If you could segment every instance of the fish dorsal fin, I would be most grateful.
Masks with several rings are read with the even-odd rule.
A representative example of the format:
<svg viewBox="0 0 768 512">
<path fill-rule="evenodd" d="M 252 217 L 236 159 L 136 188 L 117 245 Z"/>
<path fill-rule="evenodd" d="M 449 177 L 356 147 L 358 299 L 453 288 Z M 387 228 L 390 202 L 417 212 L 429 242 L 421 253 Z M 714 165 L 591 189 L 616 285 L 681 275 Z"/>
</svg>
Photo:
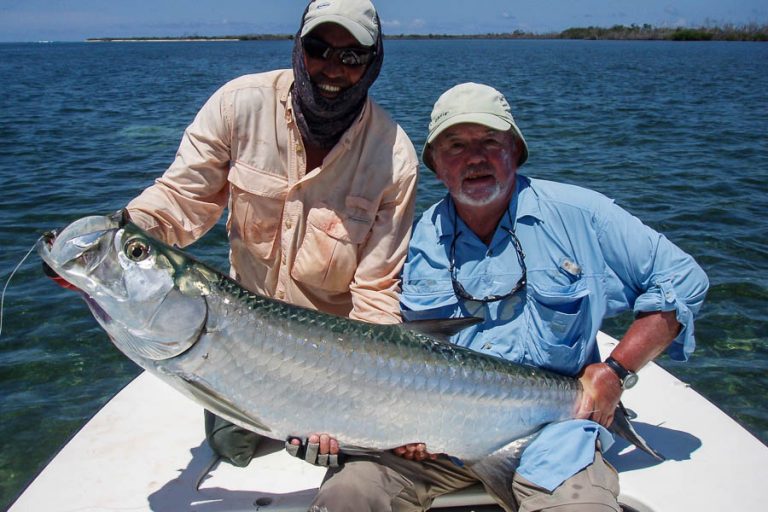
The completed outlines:
<svg viewBox="0 0 768 512">
<path fill-rule="evenodd" d="M 483 321 L 485 319 L 478 317 L 466 317 L 464 318 L 451 318 L 409 321 L 402 324 L 404 328 L 413 331 L 441 340 L 446 341 L 452 336 L 464 329 Z"/>
</svg>

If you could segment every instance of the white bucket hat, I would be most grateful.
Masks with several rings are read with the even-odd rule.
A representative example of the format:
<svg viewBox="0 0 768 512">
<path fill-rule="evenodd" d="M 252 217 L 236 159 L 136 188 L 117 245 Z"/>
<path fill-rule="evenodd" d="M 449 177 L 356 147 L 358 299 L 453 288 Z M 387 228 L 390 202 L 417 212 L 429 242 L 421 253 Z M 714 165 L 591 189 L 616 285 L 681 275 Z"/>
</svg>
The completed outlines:
<svg viewBox="0 0 768 512">
<path fill-rule="evenodd" d="M 502 94 L 490 86 L 471 82 L 457 85 L 446 91 L 439 97 L 432 110 L 428 137 L 422 151 L 422 159 L 429 168 L 434 171 L 432 160 L 428 155 L 428 147 L 443 131 L 452 126 L 463 123 L 479 124 L 500 131 L 507 131 L 511 128 L 516 136 L 522 143 L 522 151 L 518 161 L 518 166 L 522 166 L 528 158 L 528 146 L 511 113 L 509 104 Z"/>
<path fill-rule="evenodd" d="M 379 29 L 376 19 L 376 9 L 369 0 L 313 0 L 309 6 L 304 20 L 301 37 L 305 36 L 322 23 L 334 23 L 340 25 L 350 32 L 362 46 L 374 46 L 379 34 Z"/>
</svg>

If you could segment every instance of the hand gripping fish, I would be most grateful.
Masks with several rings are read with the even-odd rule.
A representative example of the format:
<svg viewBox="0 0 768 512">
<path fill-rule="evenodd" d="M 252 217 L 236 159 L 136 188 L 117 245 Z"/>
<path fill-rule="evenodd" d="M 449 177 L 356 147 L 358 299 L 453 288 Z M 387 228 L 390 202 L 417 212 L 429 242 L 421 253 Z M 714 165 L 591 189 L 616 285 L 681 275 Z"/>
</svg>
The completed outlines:
<svg viewBox="0 0 768 512">
<path fill-rule="evenodd" d="M 401 325 L 375 325 L 335 316 L 259 296 L 179 250 L 154 239 L 121 215 L 82 217 L 58 233 L 47 233 L 37 245 L 40 256 L 56 273 L 79 290 L 100 325 L 106 330 L 115 345 L 128 357 L 204 407 L 241 426 L 278 440 L 324 431 L 335 435 L 343 450 L 360 449 L 385 450 L 415 442 L 424 442 L 432 453 L 445 453 L 464 461 L 499 496 L 508 496 L 513 472 L 522 450 L 545 424 L 572 418 L 581 394 L 580 383 L 575 379 L 471 351 Z"/>
</svg>

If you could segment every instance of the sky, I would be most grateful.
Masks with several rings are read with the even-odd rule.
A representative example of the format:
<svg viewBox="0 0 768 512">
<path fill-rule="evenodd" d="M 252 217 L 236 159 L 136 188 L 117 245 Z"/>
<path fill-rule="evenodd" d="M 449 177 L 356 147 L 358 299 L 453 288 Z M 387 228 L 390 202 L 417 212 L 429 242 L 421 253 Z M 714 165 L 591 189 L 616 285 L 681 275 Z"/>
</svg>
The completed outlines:
<svg viewBox="0 0 768 512">
<path fill-rule="evenodd" d="M 385 34 L 466 34 L 522 31 L 540 33 L 560 31 L 570 27 L 627 25 L 682 26 L 768 24 L 768 1 L 764 0 L 375 0 Z M 297 30 L 300 17 L 307 0 L 0 0 L 0 42 L 43 41 L 81 41 L 90 37 L 117 37 L 264 34 L 292 34 Z"/>
</svg>

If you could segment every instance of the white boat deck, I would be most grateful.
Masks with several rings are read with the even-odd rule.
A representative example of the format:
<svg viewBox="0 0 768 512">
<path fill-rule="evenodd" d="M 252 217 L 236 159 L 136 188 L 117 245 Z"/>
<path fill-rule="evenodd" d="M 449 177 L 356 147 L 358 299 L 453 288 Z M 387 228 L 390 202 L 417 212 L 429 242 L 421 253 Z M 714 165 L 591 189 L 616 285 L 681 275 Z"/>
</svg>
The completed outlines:
<svg viewBox="0 0 768 512">
<path fill-rule="evenodd" d="M 207 512 L 230 511 L 305 511 L 324 475 L 324 471 L 287 455 L 278 441 L 262 448 L 266 454 L 253 461 L 246 469 L 217 463 L 204 438 L 202 409 L 148 373 L 143 373 L 110 401 L 81 431 L 71 440 L 10 508 L 11 512 L 42 511 L 184 511 Z M 638 414 L 634 427 L 668 459 L 660 464 L 620 439 L 607 455 L 620 472 L 621 502 L 639 512 L 766 511 L 764 480 L 768 463 L 768 448 L 704 398 L 653 363 L 641 371 L 639 385 L 625 393 L 624 404 Z M 478 505 L 493 503 L 480 489 L 439 498 L 434 507 L 467 507 L 460 510 L 478 510 Z M 614 340 L 602 335 L 601 348 L 609 351 Z"/>
</svg>

